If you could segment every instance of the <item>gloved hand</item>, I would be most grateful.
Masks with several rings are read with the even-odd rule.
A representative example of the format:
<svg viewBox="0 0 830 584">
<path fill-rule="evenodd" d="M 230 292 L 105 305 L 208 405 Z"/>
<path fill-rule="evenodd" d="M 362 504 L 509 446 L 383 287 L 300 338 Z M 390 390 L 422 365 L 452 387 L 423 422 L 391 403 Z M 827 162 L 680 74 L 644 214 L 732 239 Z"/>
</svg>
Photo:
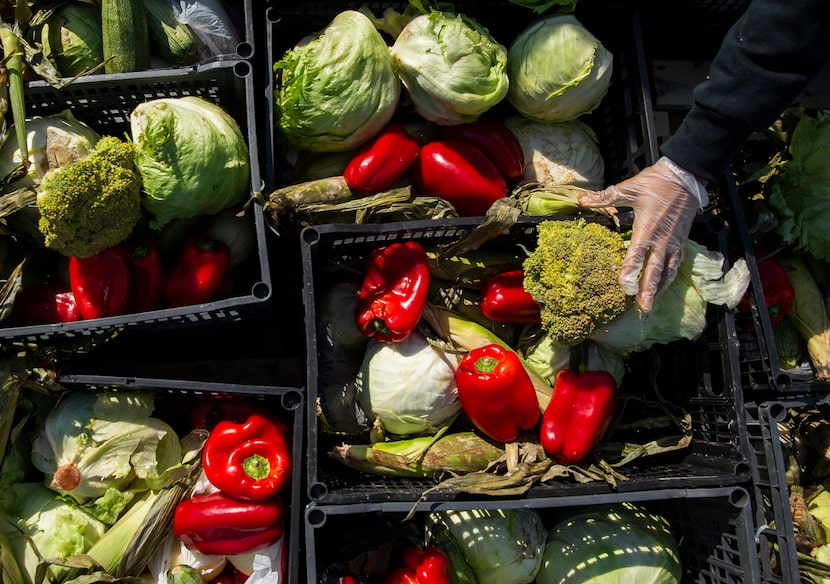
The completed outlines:
<svg viewBox="0 0 830 584">
<path fill-rule="evenodd" d="M 691 173 L 681 168 L 666 157 L 661 157 L 655 164 L 641 171 L 636 175 L 603 190 L 579 196 L 579 204 L 588 207 L 631 207 L 635 213 L 631 240 L 619 276 L 620 283 L 626 293 L 635 296 L 637 305 L 642 312 L 649 312 L 656 295 L 667 287 L 674 279 L 684 254 L 690 230 L 698 209 L 708 204 L 708 196 L 705 188 Z"/>
</svg>

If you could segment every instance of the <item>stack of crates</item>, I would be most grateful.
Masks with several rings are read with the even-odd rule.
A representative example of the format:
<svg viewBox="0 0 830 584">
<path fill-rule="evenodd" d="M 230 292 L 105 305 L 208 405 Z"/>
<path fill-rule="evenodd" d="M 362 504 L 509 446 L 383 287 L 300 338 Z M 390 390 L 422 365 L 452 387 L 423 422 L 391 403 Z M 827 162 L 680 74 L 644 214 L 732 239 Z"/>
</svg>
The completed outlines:
<svg viewBox="0 0 830 584">
<path fill-rule="evenodd" d="M 58 384 L 69 392 L 150 392 L 153 397 L 153 415 L 167 423 L 182 437 L 192 429 L 190 416 L 196 406 L 207 400 L 243 398 L 282 422 L 294 469 L 290 482 L 282 495 L 285 506 L 280 582 L 298 582 L 302 557 L 302 494 L 306 406 L 301 378 L 281 369 L 279 355 L 268 354 L 274 343 L 284 346 L 290 331 L 279 331 L 280 339 L 274 340 L 272 316 L 272 266 L 269 260 L 269 238 L 261 203 L 255 199 L 244 209 L 254 244 L 249 257 L 233 269 L 225 291 L 214 300 L 190 306 L 160 308 L 146 312 L 64 323 L 0 327 L 0 345 L 7 349 L 54 351 L 59 361 Z M 244 202 L 263 190 L 261 118 L 260 50 L 265 46 L 258 38 L 265 7 L 252 0 L 220 3 L 235 27 L 239 40 L 234 53 L 213 57 L 188 66 L 167 66 L 127 73 L 85 75 L 58 87 L 38 78 L 27 81 L 25 88 L 26 117 L 48 116 L 67 111 L 100 134 L 124 138 L 130 135 L 130 114 L 139 104 L 158 98 L 200 97 L 224 109 L 238 123 L 249 152 L 250 177 Z M 30 413 L 18 412 L 14 419 L 4 420 L 5 429 L 19 422 L 18 435 Z M 290 358 L 284 362 L 296 366 Z"/>
<path fill-rule="evenodd" d="M 820 458 L 821 446 L 801 437 L 802 430 L 806 425 L 799 422 L 808 416 L 820 425 L 830 420 L 830 382 L 818 379 L 805 346 L 798 366 L 789 370 L 782 367 L 774 324 L 767 304 L 759 262 L 767 259 L 757 255 L 761 249 L 755 246 L 755 238 L 748 222 L 748 203 L 733 180 L 726 181 L 722 188 L 729 198 L 738 230 L 740 247 L 747 260 L 751 278 L 749 294 L 751 322 L 738 327 L 738 360 L 744 397 L 752 474 L 752 502 L 763 582 L 778 583 L 805 581 L 800 574 L 800 567 L 804 561 L 809 563 L 810 549 L 816 546 L 808 542 L 800 508 L 802 498 L 808 501 L 821 486 L 822 474 L 816 467 Z M 820 287 L 827 283 L 817 281 Z"/>
<path fill-rule="evenodd" d="M 742 399 L 737 332 L 732 311 L 710 305 L 705 333 L 696 341 L 680 341 L 632 356 L 623 385 L 641 390 L 643 398 L 655 397 L 654 388 L 690 415 L 692 437 L 688 448 L 661 456 L 642 458 L 618 469 L 626 480 L 580 482 L 562 477 L 535 483 L 519 495 L 477 495 L 450 488 L 435 489 L 435 480 L 387 477 L 349 469 L 331 459 L 328 451 L 347 439 L 323 431 L 318 402 L 326 385 L 327 368 L 317 360 L 322 340 L 318 319 L 321 301 L 344 273 L 361 273 L 371 250 L 396 242 L 416 241 L 428 250 L 457 242 L 482 222 L 480 217 L 373 224 L 323 224 L 306 226 L 299 235 L 305 334 L 306 409 L 305 526 L 305 583 L 339 582 L 344 576 L 356 576 L 376 558 L 372 552 L 421 533 L 429 512 L 444 510 L 496 509 L 536 509 L 547 522 L 569 509 L 629 501 L 639 503 L 668 519 L 679 546 L 684 582 L 758 582 L 759 566 L 750 494 L 752 472 Z M 634 4 L 586 2 L 577 7 L 576 15 L 614 55 L 614 75 L 609 92 L 598 109 L 585 119 L 597 135 L 606 165 L 605 184 L 617 183 L 657 161 L 650 87 L 638 7 Z M 267 7 L 268 78 L 267 97 L 278 87 L 272 64 L 306 35 L 322 30 L 338 11 L 366 6 L 378 16 L 387 8 L 403 9 L 399 2 L 279 2 Z M 507 2 L 455 3 L 455 10 L 473 17 L 505 45 L 535 17 L 531 11 Z M 717 215 L 702 216 L 692 229 L 697 241 L 726 254 L 732 227 Z M 481 247 L 495 250 L 535 245 L 537 219 L 525 218 Z M 273 104 L 267 122 L 265 188 L 280 188 L 279 167 L 284 155 L 276 127 Z M 658 362 L 662 364 L 656 379 L 647 378 Z"/>
</svg>

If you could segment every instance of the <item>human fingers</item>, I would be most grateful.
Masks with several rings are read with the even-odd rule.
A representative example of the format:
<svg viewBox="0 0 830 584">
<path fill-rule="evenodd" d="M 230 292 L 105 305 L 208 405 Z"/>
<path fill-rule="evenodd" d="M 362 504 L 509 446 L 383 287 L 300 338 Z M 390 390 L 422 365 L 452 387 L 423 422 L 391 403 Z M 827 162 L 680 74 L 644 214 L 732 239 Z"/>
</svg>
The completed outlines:
<svg viewBox="0 0 830 584">
<path fill-rule="evenodd" d="M 578 198 L 578 203 L 584 207 L 606 207 L 615 206 L 625 200 L 621 192 L 614 186 L 611 186 L 601 190 L 581 194 Z"/>
</svg>

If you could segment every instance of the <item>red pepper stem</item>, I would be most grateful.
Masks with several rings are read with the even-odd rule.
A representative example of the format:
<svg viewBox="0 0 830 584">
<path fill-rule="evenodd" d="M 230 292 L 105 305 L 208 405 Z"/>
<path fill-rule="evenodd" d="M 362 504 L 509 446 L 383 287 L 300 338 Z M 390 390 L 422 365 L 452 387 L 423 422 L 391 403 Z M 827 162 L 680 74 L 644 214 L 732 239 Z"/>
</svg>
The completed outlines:
<svg viewBox="0 0 830 584">
<path fill-rule="evenodd" d="M 151 249 L 149 245 L 144 243 L 138 243 L 134 245 L 130 251 L 131 256 L 137 259 L 142 259 L 148 256 Z"/>
<path fill-rule="evenodd" d="M 270 473 L 270 464 L 266 458 L 258 454 L 254 454 L 244 460 L 243 465 L 244 472 L 250 477 L 255 480 L 261 480 L 267 478 Z"/>
<path fill-rule="evenodd" d="M 480 358 L 475 361 L 475 366 L 477 371 L 483 373 L 490 373 L 494 371 L 500 361 L 492 357 L 486 356 Z"/>
<path fill-rule="evenodd" d="M 371 321 L 371 326 L 374 333 L 380 335 L 390 335 L 391 331 L 386 323 L 383 319 L 376 318 Z"/>
</svg>

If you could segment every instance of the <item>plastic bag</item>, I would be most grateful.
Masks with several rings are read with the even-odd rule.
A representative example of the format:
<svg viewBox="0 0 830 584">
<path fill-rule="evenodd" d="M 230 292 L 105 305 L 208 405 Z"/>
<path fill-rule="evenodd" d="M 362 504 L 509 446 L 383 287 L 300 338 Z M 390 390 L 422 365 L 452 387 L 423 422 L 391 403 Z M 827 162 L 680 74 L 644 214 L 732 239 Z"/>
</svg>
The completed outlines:
<svg viewBox="0 0 830 584">
<path fill-rule="evenodd" d="M 178 21 L 188 25 L 196 36 L 198 40 L 199 59 L 205 59 L 236 54 L 240 39 L 232 18 L 219 0 L 169 0 Z"/>
</svg>

